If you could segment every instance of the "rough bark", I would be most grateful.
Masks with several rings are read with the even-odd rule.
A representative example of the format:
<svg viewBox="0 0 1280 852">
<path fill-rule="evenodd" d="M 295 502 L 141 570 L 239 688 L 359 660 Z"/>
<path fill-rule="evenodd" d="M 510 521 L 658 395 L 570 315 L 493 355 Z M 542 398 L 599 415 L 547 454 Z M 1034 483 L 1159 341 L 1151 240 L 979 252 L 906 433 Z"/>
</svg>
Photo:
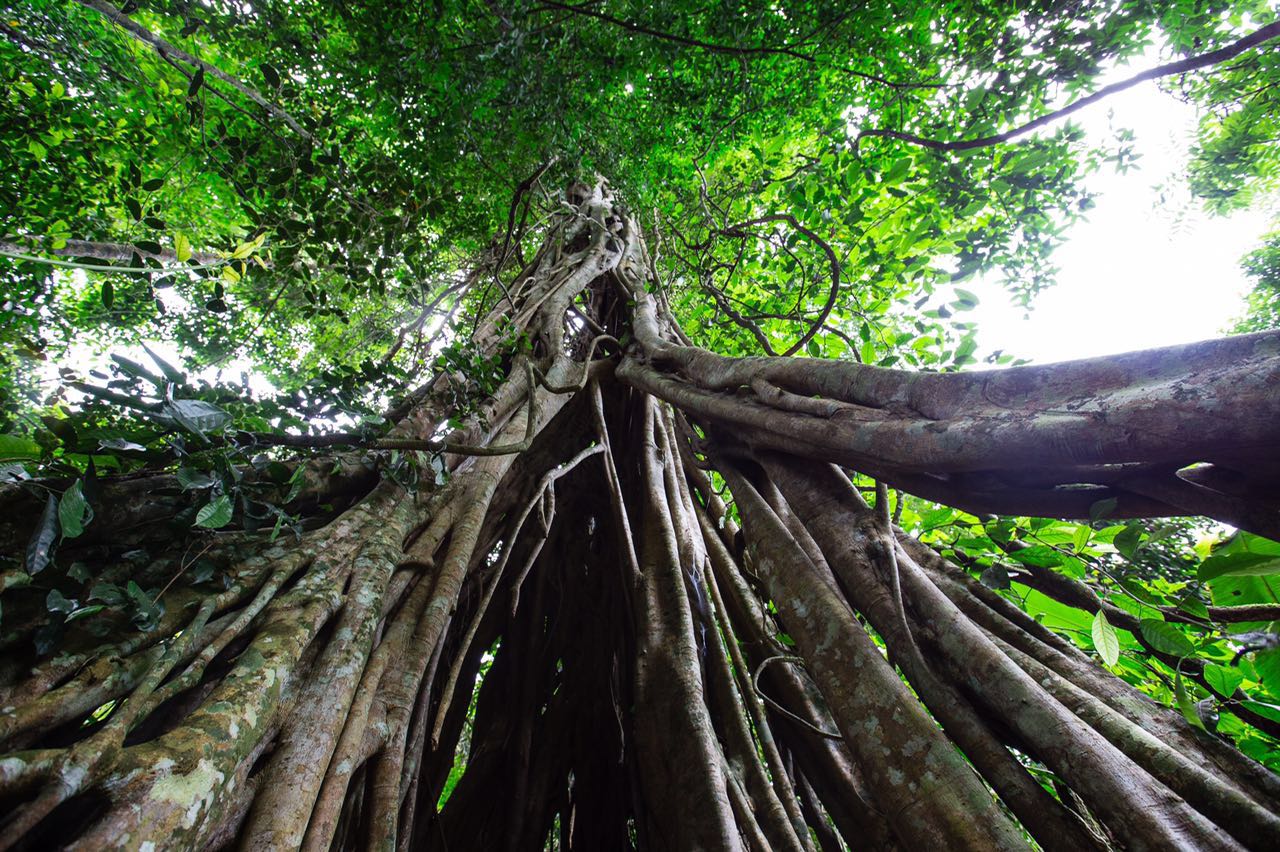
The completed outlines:
<svg viewBox="0 0 1280 852">
<path fill-rule="evenodd" d="M 212 536 L 209 551 L 229 580 L 217 595 L 180 582 L 165 589 L 166 614 L 150 633 L 103 613 L 108 640 L 76 624 L 54 656 L 29 650 L 44 604 L 19 575 L 3 581 L 8 662 L 0 673 L 1 848 L 514 849 L 666 849 L 1013 848 L 1275 848 L 1280 845 L 1280 786 L 1269 772 L 1128 687 L 1074 646 L 893 525 L 883 505 L 868 508 L 851 485 L 851 471 L 971 510 L 1080 517 L 1099 499 L 1114 497 L 1119 515 L 1202 514 L 1275 536 L 1280 388 L 1280 335 L 1267 334 L 1065 364 L 994 372 L 919 375 L 805 358 L 728 359 L 690 345 L 658 298 L 639 229 L 603 186 L 575 186 L 540 250 L 499 301 L 477 317 L 476 345 L 498 353 L 510 322 L 530 343 L 505 355 L 508 380 L 442 443 L 437 430 L 455 412 L 430 393 L 415 395 L 384 444 L 448 446 L 449 483 L 414 493 L 379 475 L 376 461 L 357 453 L 310 466 L 295 508 L 316 518 L 296 542 L 236 531 Z M 145 543 L 155 554 L 144 575 L 170 577 L 184 556 L 162 530 L 184 499 L 165 476 L 106 482 L 99 523 L 68 551 L 110 576 L 122 551 Z M 6 488 L 0 542 L 18 549 L 41 503 Z M 1060 578 L 1040 577 L 1044 592 L 1090 612 L 1100 601 Z"/>
</svg>

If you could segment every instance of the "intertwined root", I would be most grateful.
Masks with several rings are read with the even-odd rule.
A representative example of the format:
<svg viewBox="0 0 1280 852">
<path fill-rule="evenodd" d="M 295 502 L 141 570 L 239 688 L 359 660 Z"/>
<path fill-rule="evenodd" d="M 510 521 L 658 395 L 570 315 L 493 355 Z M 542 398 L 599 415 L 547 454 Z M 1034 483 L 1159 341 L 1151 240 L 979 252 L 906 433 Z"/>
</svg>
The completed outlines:
<svg viewBox="0 0 1280 852">
<path fill-rule="evenodd" d="M 1274 516 L 1177 470 L 1197 460 L 1228 468 L 1273 423 L 1275 400 L 1256 398 L 1275 369 L 1274 339 L 1261 337 L 1019 372 L 922 377 L 814 360 L 723 358 L 688 346 L 647 286 L 650 267 L 634 225 L 600 187 L 589 188 L 478 329 L 479 345 L 497 351 L 515 327 L 527 344 L 505 355 L 509 379 L 445 442 L 451 477 L 441 489 L 412 494 L 359 461 L 309 479 L 308 505 L 338 507 L 336 515 L 293 541 L 227 534 L 209 549 L 230 582 L 216 596 L 179 585 L 165 592 L 166 615 L 151 633 L 120 629 L 108 640 L 78 629 L 58 655 L 4 672 L 0 788 L 9 813 L 0 847 L 332 848 L 537 849 L 554 829 L 561 848 L 749 849 L 928 848 L 1052 848 L 1273 848 L 1280 844 L 1280 785 L 1269 772 L 1146 698 L 893 524 L 885 506 L 866 506 L 836 461 L 906 489 L 973 507 L 1067 514 L 1108 495 L 1122 514 L 1156 514 L 1194 509 L 1269 534 Z M 430 442 L 453 411 L 425 392 L 387 441 Z M 1102 604 L 1077 581 L 1040 577 L 1043 592 L 1086 610 Z M 1249 399 L 1252 414 L 1197 434 L 1196 426 Z M 37 624 L 21 611 L 4 616 L 24 641 Z M 141 500 L 117 513 L 135 528 L 148 510 Z M 166 577 L 183 558 L 175 552 L 145 570 Z M 102 525 L 94 546 L 136 535 Z"/>
</svg>

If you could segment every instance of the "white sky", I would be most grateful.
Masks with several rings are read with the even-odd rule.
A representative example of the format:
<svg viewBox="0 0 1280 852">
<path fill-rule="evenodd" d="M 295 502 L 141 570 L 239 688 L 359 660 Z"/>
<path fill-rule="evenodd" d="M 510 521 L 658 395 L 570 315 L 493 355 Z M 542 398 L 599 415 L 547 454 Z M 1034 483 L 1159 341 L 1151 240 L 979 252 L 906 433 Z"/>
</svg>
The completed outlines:
<svg viewBox="0 0 1280 852">
<path fill-rule="evenodd" d="M 1257 246 L 1273 219 L 1266 210 L 1245 210 L 1228 218 L 1207 216 L 1186 191 L 1182 175 L 1195 125 L 1195 110 L 1147 82 L 1073 116 L 1094 141 L 1113 138 L 1114 128 L 1127 127 L 1135 132 L 1134 150 L 1141 155 L 1136 167 L 1122 175 L 1107 167 L 1089 179 L 1086 184 L 1099 195 L 1087 218 L 1065 232 L 1066 242 L 1051 256 L 1059 269 L 1058 284 L 1033 299 L 1031 312 L 1015 307 L 994 277 L 990 280 L 972 279 L 960 285 L 980 296 L 980 306 L 962 318 L 978 321 L 979 358 L 995 349 L 1040 363 L 1127 351 L 1216 337 L 1244 310 L 1243 296 L 1252 286 L 1239 268 L 1240 257 Z M 1113 76 L 1120 79 L 1151 64 L 1152 57 L 1139 59 Z M 1166 184 L 1168 200 L 1162 207 L 1157 185 Z"/>
</svg>

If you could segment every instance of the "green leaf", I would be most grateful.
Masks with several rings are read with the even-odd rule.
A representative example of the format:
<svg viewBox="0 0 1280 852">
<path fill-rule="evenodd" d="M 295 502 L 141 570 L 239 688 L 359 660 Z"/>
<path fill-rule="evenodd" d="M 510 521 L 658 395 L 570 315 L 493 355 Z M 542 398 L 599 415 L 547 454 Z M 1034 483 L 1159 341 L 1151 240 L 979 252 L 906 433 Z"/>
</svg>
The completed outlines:
<svg viewBox="0 0 1280 852">
<path fill-rule="evenodd" d="M 183 373 L 175 368 L 143 342 L 141 345 L 144 350 L 162 372 L 166 379 L 175 384 L 181 384 L 185 381 L 185 377 Z"/>
<path fill-rule="evenodd" d="M 129 581 L 126 588 L 126 593 L 134 608 L 133 621 L 136 626 L 145 631 L 150 631 L 156 627 L 163 612 L 163 608 L 155 601 L 134 581 Z"/>
<path fill-rule="evenodd" d="M 99 580 L 93 584 L 89 591 L 89 600 L 96 600 L 101 601 L 108 606 L 119 606 L 126 602 L 126 595 L 116 584 L 103 580 Z"/>
<path fill-rule="evenodd" d="M 287 505 L 297 498 L 306 484 L 305 468 L 298 466 L 289 480 L 290 488 L 283 502 Z M 433 468 L 434 466 L 434 457 L 433 459 Z"/>
<path fill-rule="evenodd" d="M 1118 504 L 1118 499 L 1113 497 L 1096 501 L 1090 506 L 1089 517 L 1091 522 L 1095 522 L 1111 516 Z"/>
<path fill-rule="evenodd" d="M 890 184 L 899 182 L 907 175 L 912 166 L 912 159 L 909 157 L 903 157 L 893 163 L 884 175 L 883 181 Z"/>
<path fill-rule="evenodd" d="M 192 248 L 189 240 L 183 233 L 177 233 L 174 237 L 174 247 L 176 259 L 181 263 L 185 263 L 191 259 L 192 255 Z"/>
<path fill-rule="evenodd" d="M 151 372 L 142 365 L 126 357 L 113 352 L 109 357 L 122 371 L 131 376 L 143 379 L 163 389 L 163 383 L 160 378 Z"/>
<path fill-rule="evenodd" d="M 54 545 L 58 536 L 58 501 L 54 496 L 49 495 L 40 520 L 29 541 L 26 553 L 25 568 L 28 574 L 34 575 L 45 569 L 51 561 Z"/>
<path fill-rule="evenodd" d="M 1205 727 L 1196 709 L 1195 703 L 1191 699 L 1183 682 L 1180 667 L 1175 672 L 1175 696 L 1178 707 L 1185 719 L 1194 727 L 1204 731 Z"/>
<path fill-rule="evenodd" d="M 77 538 L 83 531 L 84 525 L 93 515 L 84 496 L 83 491 L 82 481 L 78 480 L 65 490 L 59 502 L 58 517 L 64 539 Z"/>
<path fill-rule="evenodd" d="M 1177 605 L 1179 609 L 1186 613 L 1195 617 L 1206 621 L 1210 620 L 1209 610 L 1202 600 L 1192 595 L 1178 601 Z"/>
<path fill-rule="evenodd" d="M 78 602 L 66 598 L 59 590 L 53 589 L 48 594 L 46 598 L 46 607 L 47 611 L 68 614 L 76 608 Z"/>
<path fill-rule="evenodd" d="M 1202 562 L 1197 573 L 1200 581 L 1207 581 L 1226 576 L 1266 576 L 1280 573 L 1280 556 L 1243 552 L 1209 557 Z"/>
<path fill-rule="evenodd" d="M 197 514 L 195 524 L 201 527 L 212 529 L 218 529 L 230 522 L 233 512 L 233 504 L 230 496 L 224 494 L 216 498 L 201 508 Z"/>
<path fill-rule="evenodd" d="M 1045 545 L 1036 545 L 1026 548 L 1010 551 L 1009 556 L 1018 562 L 1035 567 L 1054 567 L 1062 564 L 1063 560 L 1062 555 L 1052 548 Z"/>
<path fill-rule="evenodd" d="M 77 602 L 66 598 L 59 590 L 53 589 L 48 594 L 46 598 L 46 607 L 47 611 L 61 613 L 65 615 L 71 613 L 77 606 Z"/>
<path fill-rule="evenodd" d="M 199 490 L 210 487 L 215 483 L 214 478 L 201 471 L 183 467 L 176 472 L 176 477 L 183 490 Z"/>
<path fill-rule="evenodd" d="M 106 450 L 137 452 L 145 451 L 146 449 L 143 445 L 121 438 L 109 438 L 99 440 L 99 447 Z"/>
<path fill-rule="evenodd" d="M 1239 706 L 1275 722 L 1280 723 L 1280 707 L 1275 704 L 1264 702 L 1248 700 L 1239 702 Z"/>
<path fill-rule="evenodd" d="M 1114 628 L 1107 619 L 1103 610 L 1099 609 L 1094 618 L 1092 625 L 1091 632 L 1094 645 L 1103 661 L 1108 666 L 1114 666 L 1118 662 L 1120 650 L 1118 637 Z"/>
<path fill-rule="evenodd" d="M 1225 697 L 1232 696 L 1243 679 L 1243 675 L 1237 668 L 1214 664 L 1206 664 L 1204 671 L 1204 677 L 1209 686 L 1219 694 Z"/>
<path fill-rule="evenodd" d="M 164 407 L 164 412 L 180 425 L 192 432 L 203 436 L 208 432 L 220 430 L 231 422 L 232 416 L 216 405 L 200 400 L 186 400 L 180 399 L 167 402 Z"/>
<path fill-rule="evenodd" d="M 80 619 L 97 613 L 105 609 L 105 605 L 92 605 L 81 607 L 75 610 L 66 617 L 66 624 Z"/>
<path fill-rule="evenodd" d="M 1253 657 L 1253 663 L 1263 687 L 1272 697 L 1280 698 L 1280 648 L 1270 648 L 1257 652 Z"/>
<path fill-rule="evenodd" d="M 1076 529 L 1073 538 L 1073 543 L 1074 549 L 1078 552 L 1084 549 L 1089 543 L 1092 536 L 1093 530 L 1087 526 L 1083 525 L 1079 525 Z"/>
<path fill-rule="evenodd" d="M 23 436 L 8 434 L 0 434 L 0 459 L 38 459 L 41 455 L 41 449 L 39 444 Z"/>
<path fill-rule="evenodd" d="M 1280 541 L 1276 541 L 1243 531 L 1239 531 L 1231 536 L 1227 544 L 1223 545 L 1221 549 L 1225 552 L 1246 552 L 1276 556 L 1280 556 Z"/>
<path fill-rule="evenodd" d="M 1160 652 L 1181 658 L 1189 657 L 1195 654 L 1195 645 L 1177 628 L 1161 619 L 1151 618 L 1145 618 L 1140 621 L 1139 627 L 1143 637 L 1150 646 Z"/>
<path fill-rule="evenodd" d="M 1113 545 L 1117 551 L 1127 559 L 1131 559 L 1141 545 L 1144 533 L 1140 527 L 1135 525 L 1127 527 L 1114 538 Z"/>
<path fill-rule="evenodd" d="M 146 452 L 147 447 L 140 444 L 135 444 L 131 441 L 120 438 L 104 438 L 97 443 L 100 449 L 105 449 L 114 450 L 119 453 L 141 453 Z"/>
</svg>

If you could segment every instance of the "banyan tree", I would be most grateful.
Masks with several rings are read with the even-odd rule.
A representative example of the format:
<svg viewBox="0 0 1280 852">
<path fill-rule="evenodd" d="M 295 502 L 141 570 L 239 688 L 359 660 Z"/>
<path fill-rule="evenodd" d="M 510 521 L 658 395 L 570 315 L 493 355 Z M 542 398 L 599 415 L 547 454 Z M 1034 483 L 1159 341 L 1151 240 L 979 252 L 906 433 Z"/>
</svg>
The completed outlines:
<svg viewBox="0 0 1280 852">
<path fill-rule="evenodd" d="M 300 398 L 267 410 L 249 387 L 201 382 L 151 348 L 93 375 L 64 362 L 61 396 L 33 441 L 11 428 L 5 452 L 26 461 L 0 486 L 4 657 L 0 675 L 0 847 L 7 849 L 755 849 L 1273 849 L 1280 845 L 1280 779 L 1271 771 L 1280 725 L 1270 674 L 1280 608 L 1270 584 L 1280 556 L 1280 331 L 1053 364 L 986 368 L 899 358 L 892 309 L 859 328 L 859 277 L 886 271 L 909 282 L 924 231 L 899 242 L 896 269 L 871 245 L 853 253 L 829 219 L 717 198 L 743 166 L 729 157 L 666 219 L 629 202 L 647 190 L 550 159 L 506 179 L 508 198 L 486 218 L 500 226 L 377 342 L 385 353 L 360 376 L 399 381 L 365 420 Z M 313 283 L 354 258 L 317 248 L 343 242 L 368 259 L 394 254 L 390 232 L 334 228 L 313 198 L 315 221 L 273 220 L 269 202 L 236 186 L 259 218 L 232 250 L 146 243 L 15 234 L 4 243 L 14 281 L 76 274 L 110 310 L 138 286 L 218 289 L 183 309 L 215 320 L 242 298 L 253 338 L 284 321 L 319 329 Z M 270 67 L 262 88 L 163 38 L 164 14 L 219 32 L 188 7 L 141 12 L 87 1 L 69 21 L 110 29 L 114 46 L 184 74 L 188 110 L 206 89 L 271 132 L 320 137 L 329 125 L 285 111 L 288 88 L 323 84 Z M 729 52 L 712 28 L 660 30 L 624 3 L 487 10 L 502 38 L 538 19 L 727 62 L 818 64 L 808 46 Z M 881 187 L 961 146 L 888 124 L 839 143 Z M 317 143 L 310 151 L 336 204 L 391 209 L 375 179 Z M 1170 74 L 1257 58 L 1274 25 L 1192 55 Z M 68 62 L 30 14 L 4 32 L 33 68 Z M 1190 567 L 1160 548 L 1187 529 L 1211 530 L 1219 543 Z M 779 309 L 741 280 L 789 262 L 790 304 Z M 905 146 L 921 159 L 876 161 L 871 146 Z M 240 134 L 218 131 L 241 165 L 255 162 Z M 353 40 L 383 23 L 345 9 Z M 351 294 L 374 313 L 387 294 L 370 285 Z M 1015 241 L 1010 222 L 982 231 Z M 971 135 L 976 150 L 1009 143 Z"/>
</svg>

